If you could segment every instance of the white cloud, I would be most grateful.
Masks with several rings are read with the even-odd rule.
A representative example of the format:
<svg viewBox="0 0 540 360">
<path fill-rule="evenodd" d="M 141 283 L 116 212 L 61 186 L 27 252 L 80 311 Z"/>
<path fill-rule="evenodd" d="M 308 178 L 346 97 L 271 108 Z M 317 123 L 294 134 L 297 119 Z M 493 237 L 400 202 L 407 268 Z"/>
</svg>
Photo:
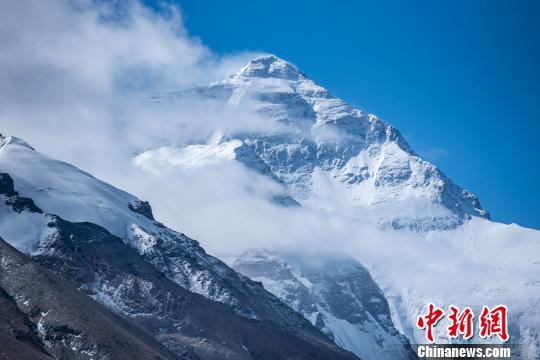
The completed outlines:
<svg viewBox="0 0 540 360">
<path fill-rule="evenodd" d="M 153 106 L 149 100 L 151 94 L 179 89 L 223 78 L 246 63 L 254 54 L 243 53 L 221 56 L 214 54 L 197 39 L 189 36 L 183 26 L 179 9 L 171 7 L 166 15 L 156 13 L 131 0 L 127 3 L 59 0 L 30 0 L 24 1 L 0 2 L 0 131 L 10 135 L 23 137 L 37 148 L 59 158 L 69 161 L 101 176 L 122 163 L 138 149 L 163 143 L 179 141 L 182 135 L 197 132 L 209 132 L 216 127 L 217 116 L 208 116 L 208 104 L 188 106 L 184 102 L 174 108 Z M 223 112 L 215 111 L 217 115 L 227 116 Z"/>
</svg>

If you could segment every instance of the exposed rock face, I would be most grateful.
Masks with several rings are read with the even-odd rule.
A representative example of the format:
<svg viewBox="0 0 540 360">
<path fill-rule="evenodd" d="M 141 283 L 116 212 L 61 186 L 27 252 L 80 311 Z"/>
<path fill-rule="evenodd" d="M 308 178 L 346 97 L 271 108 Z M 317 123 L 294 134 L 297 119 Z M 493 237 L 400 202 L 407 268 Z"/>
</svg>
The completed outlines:
<svg viewBox="0 0 540 360">
<path fill-rule="evenodd" d="M 155 220 L 153 215 L 151 206 L 150 206 L 149 202 L 145 201 L 136 200 L 131 203 L 128 204 L 128 208 L 133 211 L 138 213 L 146 217 L 150 220 Z"/>
<path fill-rule="evenodd" d="M 406 338 L 395 329 L 392 322 L 388 304 L 382 292 L 364 267 L 352 259 L 343 257 L 320 259 L 309 257 L 310 264 L 296 257 L 281 256 L 274 252 L 255 250 L 244 253 L 233 262 L 233 268 L 256 281 L 260 281 L 266 288 L 303 315 L 335 342 L 364 359 L 411 359 L 416 357 Z"/>
<path fill-rule="evenodd" d="M 6 205 L 11 206 L 14 211 L 20 213 L 27 210 L 27 211 L 37 213 L 42 213 L 42 210 L 37 207 L 32 200 L 32 199 L 19 196 L 18 192 L 14 190 L 14 186 L 12 178 L 8 174 L 0 173 L 0 194 L 4 195 L 5 199 Z"/>
<path fill-rule="evenodd" d="M 251 321 L 236 315 L 230 307 L 209 300 L 200 295 L 191 293 L 168 279 L 135 251 L 125 246 L 122 241 L 98 226 L 88 223 L 74 224 L 55 217 L 49 225 L 55 232 L 43 240 L 33 257 L 42 264 L 70 281 L 97 301 L 107 305 L 110 309 L 131 319 L 179 355 L 193 353 L 203 359 L 246 358 L 258 353 L 263 358 L 274 358 L 299 356 L 304 352 L 314 352 L 314 356 L 322 358 L 320 352 L 331 358 L 340 356 L 324 349 L 324 342 L 314 331 L 308 339 L 309 329 L 303 336 L 307 339 L 295 338 L 297 331 L 293 328 L 281 328 L 274 322 Z M 263 333 L 274 338 L 272 345 L 262 341 Z M 290 310 L 290 316 L 296 316 L 298 329 L 306 325 Z"/>
<path fill-rule="evenodd" d="M 107 359 L 172 359 L 176 357 L 147 334 L 111 313 L 104 307 L 83 294 L 66 281 L 48 271 L 0 239 L 0 303 L 2 304 L 0 316 L 0 337 L 1 349 L 7 353 L 6 358 L 46 359 L 50 356 L 55 358 L 84 359 L 98 358 Z"/>
<path fill-rule="evenodd" d="M 38 335 L 36 327 L 18 307 L 16 301 L 0 287 L 0 314 L 0 358 L 5 359 L 42 359 L 49 358 L 45 351 L 43 343 Z M 0 241 L 0 246 L 4 244 Z"/>
</svg>

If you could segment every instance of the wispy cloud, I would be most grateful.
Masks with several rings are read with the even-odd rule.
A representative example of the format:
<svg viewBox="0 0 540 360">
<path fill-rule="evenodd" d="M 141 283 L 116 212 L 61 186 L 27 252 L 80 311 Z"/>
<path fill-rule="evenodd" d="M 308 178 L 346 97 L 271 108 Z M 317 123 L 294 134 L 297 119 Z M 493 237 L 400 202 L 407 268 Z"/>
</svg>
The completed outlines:
<svg viewBox="0 0 540 360">
<path fill-rule="evenodd" d="M 183 26 L 180 9 L 171 6 L 164 14 L 149 10 L 136 1 L 120 2 L 54 0 L 0 1 L 0 120 L 2 132 L 23 137 L 37 147 L 52 155 L 67 160 L 99 175 L 105 176 L 139 149 L 154 145 L 175 142 L 184 135 L 192 135 L 196 132 L 209 132 L 216 128 L 220 114 L 223 120 L 228 116 L 223 109 L 216 109 L 209 115 L 208 104 L 192 105 L 180 102 L 176 107 L 156 107 L 148 99 L 154 93 L 175 90 L 223 78 L 243 66 L 254 54 L 242 53 L 219 56 L 215 54 L 197 39 L 190 36 Z M 230 117 L 241 119 L 236 113 Z"/>
</svg>

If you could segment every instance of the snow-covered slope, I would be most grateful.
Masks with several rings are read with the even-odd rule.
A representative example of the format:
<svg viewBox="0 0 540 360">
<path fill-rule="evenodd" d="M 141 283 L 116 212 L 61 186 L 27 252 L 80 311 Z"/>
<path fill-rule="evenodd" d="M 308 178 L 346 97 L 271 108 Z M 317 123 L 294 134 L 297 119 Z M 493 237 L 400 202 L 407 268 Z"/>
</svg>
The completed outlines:
<svg viewBox="0 0 540 360">
<path fill-rule="evenodd" d="M 303 315 L 338 344 L 363 359 L 383 359 L 391 360 L 415 358 L 414 353 L 405 337 L 397 332 L 392 323 L 390 312 L 386 299 L 366 269 L 352 258 L 340 257 L 331 259 L 310 257 L 309 262 L 300 258 L 287 258 L 276 253 L 260 250 L 252 250 L 241 254 L 232 264 L 233 268 L 256 281 L 261 281 L 266 288 Z"/>
<path fill-rule="evenodd" d="M 266 358 L 296 357 L 300 354 L 308 352 L 321 359 L 353 359 L 353 355 L 338 348 L 304 318 L 267 291 L 260 285 L 237 273 L 219 260 L 209 255 L 193 240 L 166 227 L 154 219 L 150 205 L 68 164 L 51 158 L 36 151 L 21 139 L 0 137 L 0 236 L 19 250 L 30 255 L 41 264 L 68 280 L 111 310 L 129 318 L 183 358 L 219 359 L 229 357 L 236 359 L 248 359 L 256 355 Z M 271 344 L 261 341 L 266 336 L 272 336 L 276 343 Z"/>
<path fill-rule="evenodd" d="M 492 307 L 502 304 L 508 305 L 509 318 L 510 343 L 516 344 L 515 355 L 522 359 L 534 359 L 540 357 L 540 311 L 540 232 L 515 225 L 506 225 L 479 218 L 473 218 L 455 229 L 417 234 L 401 234 L 397 231 L 388 231 L 375 242 L 386 250 L 380 254 L 358 255 L 381 287 L 389 303 L 395 326 L 414 343 L 426 343 L 425 334 L 414 326 L 417 317 L 426 312 L 427 304 L 431 302 L 446 309 L 450 304 L 462 308 L 470 306 L 478 317 L 484 305 Z M 446 321 L 442 321 L 436 333 L 438 343 L 457 342 L 446 335 Z M 497 338 L 485 340 L 475 335 L 472 343 L 497 342 Z"/>
<path fill-rule="evenodd" d="M 374 224 L 382 231 L 372 233 L 372 239 L 360 239 L 356 247 L 348 243 L 344 248 L 369 269 L 388 300 L 395 327 L 407 336 L 412 343 L 424 341 L 424 334 L 413 326 L 429 301 L 444 306 L 452 304 L 472 307 L 477 311 L 483 305 L 507 304 L 511 310 L 511 341 L 520 343 L 523 358 L 540 358 L 540 328 L 538 318 L 540 303 L 540 232 L 513 225 L 493 223 L 475 195 L 457 185 L 436 167 L 417 155 L 398 131 L 375 116 L 353 108 L 318 85 L 292 64 L 270 55 L 254 59 L 236 74 L 210 85 L 164 95 L 155 99 L 165 103 L 181 99 L 221 101 L 231 108 L 249 109 L 260 121 L 261 117 L 274 126 L 272 130 L 255 128 L 221 134 L 218 141 L 200 143 L 208 154 L 227 144 L 235 144 L 235 160 L 285 187 L 288 194 L 304 208 L 321 210 L 330 216 L 355 221 L 360 228 Z M 155 149 L 140 155 L 138 165 L 144 168 L 155 167 L 154 154 L 161 150 Z M 192 162 L 172 155 L 167 166 L 182 167 Z M 342 240 L 337 237 L 328 239 L 338 247 Z M 298 249 L 299 257 L 306 249 Z"/>
</svg>

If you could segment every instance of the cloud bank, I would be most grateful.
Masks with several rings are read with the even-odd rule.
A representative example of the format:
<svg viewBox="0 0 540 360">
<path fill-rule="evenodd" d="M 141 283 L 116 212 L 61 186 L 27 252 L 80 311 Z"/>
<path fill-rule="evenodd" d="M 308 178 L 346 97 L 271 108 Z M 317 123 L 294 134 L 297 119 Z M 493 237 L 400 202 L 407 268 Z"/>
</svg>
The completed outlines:
<svg viewBox="0 0 540 360">
<path fill-rule="evenodd" d="M 138 150 L 153 146 L 174 143 L 200 132 L 208 132 L 217 126 L 218 117 L 208 114 L 208 104 L 190 105 L 178 104 L 176 108 L 155 106 L 149 99 L 152 94 L 176 90 L 220 79 L 240 68 L 253 54 L 242 53 L 220 56 L 213 53 L 196 38 L 190 36 L 183 27 L 180 9 L 170 6 L 163 12 L 156 13 L 135 1 L 119 2 L 52 0 L 30 0 L 0 3 L 0 111 L 1 131 L 7 134 L 23 137 L 37 148 L 103 176 L 107 174 Z M 215 114 L 219 114 L 220 109 L 213 109 Z"/>
</svg>

